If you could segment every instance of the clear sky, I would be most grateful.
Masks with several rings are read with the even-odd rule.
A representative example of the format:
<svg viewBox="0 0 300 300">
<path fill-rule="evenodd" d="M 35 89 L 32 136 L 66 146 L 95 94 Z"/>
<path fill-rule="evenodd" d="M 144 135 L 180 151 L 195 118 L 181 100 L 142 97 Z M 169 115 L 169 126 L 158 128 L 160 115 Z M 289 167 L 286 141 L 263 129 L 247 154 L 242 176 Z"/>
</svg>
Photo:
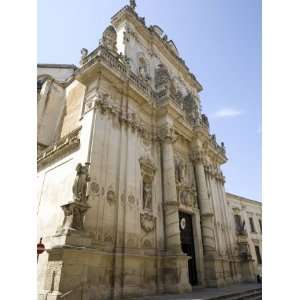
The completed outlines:
<svg viewBox="0 0 300 300">
<path fill-rule="evenodd" d="M 226 180 L 225 191 L 261 201 L 261 0 L 137 0 L 137 13 L 145 18 L 147 26 L 158 24 L 175 43 L 181 56 L 204 88 L 200 95 L 203 111 L 209 117 L 211 133 L 215 133 L 218 142 L 224 141 L 229 161 L 222 167 Z M 80 58 L 80 48 L 86 48 L 90 51 L 96 48 L 103 31 L 110 22 L 110 17 L 130 1 L 120 0 L 38 0 L 38 63 L 62 63 L 78 65 Z"/>
</svg>

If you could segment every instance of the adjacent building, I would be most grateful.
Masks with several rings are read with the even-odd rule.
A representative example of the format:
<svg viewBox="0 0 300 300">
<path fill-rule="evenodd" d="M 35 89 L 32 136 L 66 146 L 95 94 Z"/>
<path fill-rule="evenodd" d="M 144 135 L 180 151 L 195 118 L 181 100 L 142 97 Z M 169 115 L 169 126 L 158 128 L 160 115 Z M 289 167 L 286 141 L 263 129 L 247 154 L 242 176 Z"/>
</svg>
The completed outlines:
<svg viewBox="0 0 300 300">
<path fill-rule="evenodd" d="M 130 1 L 130 5 L 124 7 L 112 17 L 111 24 L 104 31 L 97 47 L 91 52 L 82 48 L 80 66 L 38 64 L 38 133 L 38 242 L 41 238 L 47 250 L 38 257 L 38 287 L 39 299 L 115 299 L 168 292 L 177 293 L 190 291 L 193 285 L 212 286 L 217 287 L 244 281 L 254 281 L 261 261 L 258 255 L 261 250 L 261 219 L 260 204 L 225 192 L 224 185 L 225 179 L 220 166 L 227 161 L 224 143 L 218 143 L 215 135 L 210 132 L 208 119 L 202 111 L 199 94 L 203 88 L 180 56 L 175 44 L 158 25 L 146 26 L 145 19 L 137 15 L 135 1 Z"/>
</svg>

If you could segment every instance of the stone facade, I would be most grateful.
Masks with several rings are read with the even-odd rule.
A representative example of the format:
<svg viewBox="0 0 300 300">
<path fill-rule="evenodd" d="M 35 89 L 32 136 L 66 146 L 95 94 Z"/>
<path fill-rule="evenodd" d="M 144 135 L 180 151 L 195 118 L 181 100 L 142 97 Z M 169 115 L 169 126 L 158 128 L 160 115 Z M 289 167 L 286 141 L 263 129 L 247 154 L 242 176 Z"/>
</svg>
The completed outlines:
<svg viewBox="0 0 300 300">
<path fill-rule="evenodd" d="M 98 47 L 90 53 L 83 48 L 79 67 L 64 65 L 38 65 L 38 241 L 41 237 L 47 249 L 38 259 L 38 287 L 39 299 L 115 299 L 166 292 L 179 293 L 190 291 L 191 287 L 189 257 L 184 250 L 182 242 L 185 219 L 179 222 L 179 212 L 191 216 L 192 235 L 196 284 L 204 286 L 222 286 L 236 282 L 254 280 L 253 255 L 242 256 L 238 248 L 239 242 L 233 227 L 233 201 L 227 199 L 224 188 L 225 179 L 219 166 L 227 161 L 224 144 L 218 144 L 215 135 L 210 133 L 208 119 L 202 112 L 198 94 L 203 88 L 180 57 L 174 42 L 169 39 L 157 25 L 146 27 L 144 18 L 139 17 L 135 10 L 135 0 L 112 17 L 112 24 L 104 31 Z M 251 242 L 249 236 L 241 242 L 247 245 Z"/>
<path fill-rule="evenodd" d="M 241 235 L 245 237 L 245 242 L 247 246 L 247 253 L 252 257 L 253 263 L 254 273 L 261 275 L 262 271 L 262 206 L 261 202 L 254 201 L 243 197 L 228 193 L 226 193 L 227 205 L 228 205 L 232 215 L 231 222 L 231 232 L 235 232 L 236 243 L 237 243 L 240 250 L 243 246 L 239 243 Z M 242 227 L 240 231 L 239 222 Z"/>
</svg>

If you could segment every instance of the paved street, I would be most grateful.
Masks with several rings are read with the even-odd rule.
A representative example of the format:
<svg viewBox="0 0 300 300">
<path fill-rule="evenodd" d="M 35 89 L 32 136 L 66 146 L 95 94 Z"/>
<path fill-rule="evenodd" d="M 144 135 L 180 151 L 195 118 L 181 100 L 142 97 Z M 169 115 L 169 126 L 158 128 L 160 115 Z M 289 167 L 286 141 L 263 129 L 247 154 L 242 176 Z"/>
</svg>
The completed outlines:
<svg viewBox="0 0 300 300">
<path fill-rule="evenodd" d="M 205 288 L 195 287 L 193 288 L 193 292 L 185 294 L 176 295 L 172 294 L 168 294 L 156 296 L 148 296 L 136 298 L 131 298 L 131 300 L 202 300 L 209 299 L 213 297 L 229 294 L 240 292 L 243 292 L 248 290 L 257 288 L 261 288 L 261 285 L 257 284 L 240 284 L 236 285 L 233 285 L 229 287 L 219 288 Z"/>
</svg>

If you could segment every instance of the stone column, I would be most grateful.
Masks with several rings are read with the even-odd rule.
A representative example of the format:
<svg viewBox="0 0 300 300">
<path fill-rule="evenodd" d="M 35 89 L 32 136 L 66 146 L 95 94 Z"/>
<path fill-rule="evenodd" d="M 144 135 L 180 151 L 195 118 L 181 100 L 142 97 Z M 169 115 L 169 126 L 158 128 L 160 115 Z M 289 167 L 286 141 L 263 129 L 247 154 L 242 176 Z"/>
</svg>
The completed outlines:
<svg viewBox="0 0 300 300">
<path fill-rule="evenodd" d="M 166 244 L 167 249 L 168 253 L 177 254 L 182 254 L 181 245 L 179 223 L 177 196 L 175 173 L 174 154 L 173 147 L 173 143 L 175 140 L 174 132 L 172 128 L 167 126 L 162 128 L 160 133 L 162 148 L 163 189 L 164 202 L 165 220 Z"/>
<path fill-rule="evenodd" d="M 200 149 L 192 151 L 191 155 L 191 159 L 194 165 L 197 188 L 198 204 L 199 202 L 201 224 L 202 238 L 204 258 L 204 262 L 205 274 L 204 273 L 205 284 L 208 286 L 219 286 L 218 280 L 216 256 L 216 243 L 214 231 L 213 212 L 209 198 L 206 183 L 203 161 L 204 156 Z"/>
<path fill-rule="evenodd" d="M 166 249 L 166 253 L 163 257 L 161 270 L 164 277 L 164 291 L 168 293 L 176 293 L 191 292 L 191 286 L 189 282 L 188 269 L 188 261 L 189 257 L 182 252 L 180 235 L 178 207 L 175 174 L 173 143 L 175 140 L 174 129 L 168 124 L 160 130 L 160 135 L 162 154 L 162 167 L 163 187 L 164 209 L 165 241 Z"/>
<path fill-rule="evenodd" d="M 216 252 L 216 245 L 214 233 L 213 216 L 211 205 L 208 194 L 206 183 L 204 167 L 203 162 L 203 156 L 200 151 L 193 151 L 191 157 L 194 164 L 195 170 L 196 180 L 198 195 L 198 201 L 200 209 L 202 226 L 202 233 L 204 252 L 205 255 L 215 256 Z"/>
</svg>

